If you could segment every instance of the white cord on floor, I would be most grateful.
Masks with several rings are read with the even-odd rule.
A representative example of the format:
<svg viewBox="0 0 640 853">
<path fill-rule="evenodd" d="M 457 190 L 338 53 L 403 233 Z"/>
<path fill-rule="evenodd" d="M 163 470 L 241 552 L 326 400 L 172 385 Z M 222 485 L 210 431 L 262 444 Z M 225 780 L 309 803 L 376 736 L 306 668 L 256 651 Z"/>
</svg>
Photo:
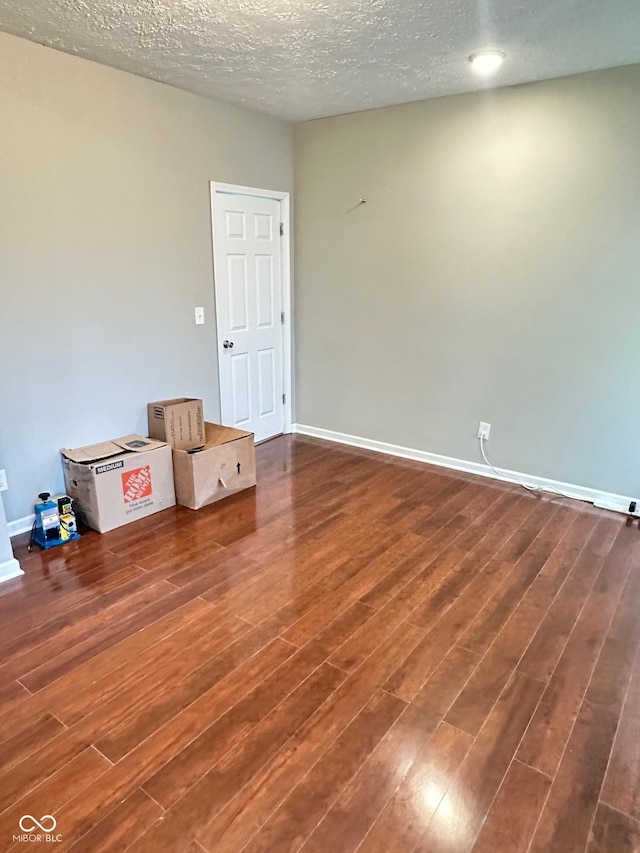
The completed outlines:
<svg viewBox="0 0 640 853">
<path fill-rule="evenodd" d="M 572 496 L 549 487 L 537 487 L 532 485 L 528 485 L 511 474 L 507 474 L 495 468 L 489 461 L 487 457 L 484 445 L 485 439 L 483 436 L 479 436 L 481 453 L 485 463 L 492 471 L 502 479 L 519 485 L 528 491 L 534 493 L 552 493 L 564 497 L 576 500 L 575 496 Z"/>
</svg>

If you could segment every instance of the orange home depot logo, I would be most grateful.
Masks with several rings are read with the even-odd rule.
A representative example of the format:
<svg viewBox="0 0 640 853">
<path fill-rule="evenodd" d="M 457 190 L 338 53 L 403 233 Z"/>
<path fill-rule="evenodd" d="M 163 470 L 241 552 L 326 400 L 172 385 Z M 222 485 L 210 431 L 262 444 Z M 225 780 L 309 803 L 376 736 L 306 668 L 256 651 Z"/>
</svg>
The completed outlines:
<svg viewBox="0 0 640 853">
<path fill-rule="evenodd" d="M 123 495 L 125 504 L 135 501 L 152 494 L 152 486 L 150 466 L 149 465 L 121 474 Z"/>
</svg>

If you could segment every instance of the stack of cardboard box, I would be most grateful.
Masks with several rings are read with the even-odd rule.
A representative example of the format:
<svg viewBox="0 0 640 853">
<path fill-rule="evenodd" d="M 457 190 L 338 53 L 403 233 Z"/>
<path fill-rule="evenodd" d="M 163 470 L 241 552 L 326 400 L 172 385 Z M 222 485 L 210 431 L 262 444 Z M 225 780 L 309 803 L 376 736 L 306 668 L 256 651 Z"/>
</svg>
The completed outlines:
<svg viewBox="0 0 640 853">
<path fill-rule="evenodd" d="M 88 525 L 103 533 L 172 506 L 176 503 L 195 510 L 256 484 L 254 433 L 204 422 L 202 400 L 188 397 L 148 403 L 149 438 L 133 435 L 77 449 L 62 449 L 62 454 L 66 489 L 78 504 Z"/>
</svg>

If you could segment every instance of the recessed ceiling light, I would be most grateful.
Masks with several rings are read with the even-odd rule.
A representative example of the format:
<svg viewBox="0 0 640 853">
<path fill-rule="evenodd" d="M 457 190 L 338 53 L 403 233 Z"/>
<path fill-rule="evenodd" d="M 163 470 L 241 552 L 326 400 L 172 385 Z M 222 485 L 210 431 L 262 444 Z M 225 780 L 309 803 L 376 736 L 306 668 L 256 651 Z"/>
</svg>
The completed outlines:
<svg viewBox="0 0 640 853">
<path fill-rule="evenodd" d="M 495 50 L 487 50 L 472 54 L 469 58 L 470 63 L 476 72 L 482 75 L 488 75 L 496 71 L 506 58 L 506 54 L 501 51 Z"/>
</svg>

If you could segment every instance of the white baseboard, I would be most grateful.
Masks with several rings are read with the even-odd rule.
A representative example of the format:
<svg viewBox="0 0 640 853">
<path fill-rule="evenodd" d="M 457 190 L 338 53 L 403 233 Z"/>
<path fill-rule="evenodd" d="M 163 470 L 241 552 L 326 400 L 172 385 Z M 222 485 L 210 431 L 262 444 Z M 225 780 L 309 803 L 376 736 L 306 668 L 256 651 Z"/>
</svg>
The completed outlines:
<svg viewBox="0 0 640 853">
<path fill-rule="evenodd" d="M 384 442 L 302 424 L 293 423 L 291 432 L 390 455 L 506 482 L 521 480 L 530 485 L 545 491 L 558 492 L 575 499 L 593 503 L 602 508 L 627 514 L 629 503 L 636 498 L 598 490 L 592 488 L 503 469 L 503 475 L 497 475 L 485 464 L 437 454 L 396 445 Z M 35 518 L 32 514 L 8 523 L 9 535 L 13 537 L 31 530 Z"/>
<path fill-rule="evenodd" d="M 17 519 L 7 524 L 9 532 L 9 536 L 12 538 L 20 534 L 30 531 L 33 525 L 35 517 L 32 513 L 31 515 Z"/>
<path fill-rule="evenodd" d="M 499 475 L 485 464 L 441 455 L 329 430 L 297 423 L 292 425 L 292 432 L 403 458 L 506 482 L 521 481 L 540 490 L 552 492 L 559 492 L 568 497 L 596 504 L 600 507 L 628 514 L 629 503 L 635 498 L 602 491 L 588 487 L 540 477 L 524 473 L 501 469 L 503 473 Z"/>
<path fill-rule="evenodd" d="M 24 574 L 24 572 L 20 567 L 19 563 L 14 557 L 4 562 L 0 563 L 0 584 L 4 582 L 20 576 Z"/>
</svg>

